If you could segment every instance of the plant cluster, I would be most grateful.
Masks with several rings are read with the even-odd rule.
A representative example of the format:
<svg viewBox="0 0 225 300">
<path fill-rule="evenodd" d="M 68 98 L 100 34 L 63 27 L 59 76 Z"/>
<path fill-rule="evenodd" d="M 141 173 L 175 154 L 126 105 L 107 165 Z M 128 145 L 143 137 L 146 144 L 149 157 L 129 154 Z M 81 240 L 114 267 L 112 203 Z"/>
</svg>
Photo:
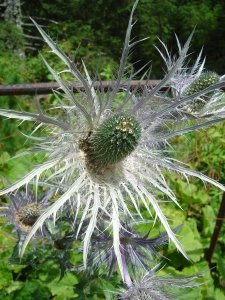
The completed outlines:
<svg viewBox="0 0 225 300">
<path fill-rule="evenodd" d="M 2 213 L 19 237 L 11 261 L 17 263 L 18 254 L 24 263 L 35 262 L 33 254 L 24 258 L 26 248 L 32 239 L 35 253 L 41 253 L 39 238 L 51 254 L 45 258 L 45 263 L 53 258 L 59 262 L 62 278 L 67 271 L 87 272 L 90 276 L 99 271 L 110 278 L 118 271 L 124 283 L 124 288 L 111 290 L 111 295 L 123 299 L 173 299 L 176 289 L 190 288 L 202 284 L 198 280 L 204 272 L 189 276 L 173 278 L 157 275 L 161 259 L 167 259 L 159 250 L 171 240 L 184 259 L 190 260 L 177 236 L 182 225 L 171 226 L 171 216 L 164 214 L 163 206 L 168 203 L 180 207 L 173 190 L 169 187 L 166 175 L 168 171 L 185 177 L 192 176 L 209 183 L 225 191 L 225 187 L 214 179 L 187 167 L 184 163 L 174 158 L 169 147 L 171 139 L 209 126 L 225 119 L 225 108 L 223 94 L 220 89 L 225 86 L 223 78 L 213 72 L 205 72 L 200 52 L 194 65 L 189 67 L 187 61 L 192 34 L 182 48 L 177 37 L 178 57 L 172 55 L 161 40 L 163 51 L 158 50 L 166 66 L 165 76 L 159 84 L 149 89 L 150 70 L 145 71 L 136 87 L 131 89 L 133 79 L 140 75 L 146 66 L 135 72 L 128 63 L 129 54 L 138 42 L 131 39 L 131 31 L 133 27 L 133 15 L 139 0 L 135 0 L 129 21 L 118 71 L 112 75 L 110 90 L 105 91 L 98 73 L 92 78 L 82 60 L 83 72 L 79 70 L 73 59 L 69 58 L 35 21 L 33 22 L 53 53 L 57 55 L 65 65 L 67 69 L 56 71 L 43 59 L 51 75 L 58 83 L 62 92 L 58 90 L 53 91 L 58 102 L 52 113 L 44 111 L 36 98 L 36 113 L 31 113 L 24 110 L 0 109 L 0 115 L 9 118 L 35 122 L 35 126 L 27 138 L 35 141 L 36 146 L 17 154 L 15 158 L 27 157 L 34 153 L 39 157 L 36 164 L 29 166 L 30 171 L 12 184 L 6 178 L 7 186 L 0 191 L 0 195 L 6 195 L 9 203 L 3 205 Z M 138 229 L 139 225 L 149 223 L 153 229 L 156 222 L 161 223 L 165 231 L 152 236 L 151 230 L 144 234 Z M 68 73 L 83 85 L 78 95 L 74 94 L 72 85 L 65 78 L 64 73 Z M 82 253 L 83 260 L 78 264 L 72 263 L 69 254 L 71 250 Z M 147 82 L 145 87 L 140 87 L 144 78 Z M 44 194 L 43 189 L 48 189 Z"/>
</svg>

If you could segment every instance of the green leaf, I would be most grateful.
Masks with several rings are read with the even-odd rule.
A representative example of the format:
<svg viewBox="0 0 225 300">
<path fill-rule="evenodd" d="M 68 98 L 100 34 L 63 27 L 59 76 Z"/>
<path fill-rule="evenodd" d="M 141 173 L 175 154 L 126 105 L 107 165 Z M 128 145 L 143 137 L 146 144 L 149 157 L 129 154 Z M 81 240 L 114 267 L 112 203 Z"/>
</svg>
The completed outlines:
<svg viewBox="0 0 225 300">
<path fill-rule="evenodd" d="M 47 300 L 51 295 L 51 294 L 48 288 L 42 285 L 37 281 L 33 280 L 29 280 L 31 281 L 26 281 L 25 283 L 15 284 L 13 288 L 11 289 L 12 288 L 6 289 L 9 291 L 8 298 L 6 299 L 11 300 L 15 300 L 13 299 L 20 300 L 25 300 L 23 299 L 30 300 L 38 299 Z M 18 287 L 21 286 L 21 288 L 20 289 L 16 289 L 14 288 Z"/>
<path fill-rule="evenodd" d="M 113 284 L 113 281 L 105 279 L 102 277 L 100 278 L 98 278 L 97 283 L 98 285 L 102 290 L 105 296 L 105 298 L 106 300 L 110 300 L 115 299 L 115 294 L 112 293 L 115 292 L 116 288 L 116 284 L 117 283 Z"/>
<path fill-rule="evenodd" d="M 8 267 L 7 262 L 8 264 L 8 260 L 10 257 L 11 256 L 14 243 L 14 239 L 11 240 L 10 237 L 7 236 L 7 232 L 6 229 L 0 228 L 0 243 L 1 247 L 0 258 L 0 268 L 1 272 L 0 281 L 0 289 L 1 289 L 9 285 L 11 285 L 10 284 L 12 280 L 12 274 Z"/>
<path fill-rule="evenodd" d="M 177 235 L 178 235 L 179 242 L 181 243 L 188 256 L 192 262 L 197 262 L 204 256 L 203 247 L 200 241 L 200 234 L 198 233 L 196 221 L 193 219 L 189 219 L 191 220 L 186 221 L 179 231 Z M 173 250 L 176 253 L 175 246 L 170 244 L 169 248 L 169 252 L 170 254 Z M 182 262 L 182 259 L 181 261 L 179 256 L 178 261 Z M 174 257 L 177 254 L 173 254 L 173 259 Z"/>
<path fill-rule="evenodd" d="M 203 227 L 203 232 L 202 232 L 205 237 L 211 237 L 213 233 L 215 225 L 216 216 L 215 214 L 215 210 L 209 205 L 202 209 L 203 213 L 202 223 Z"/>
<path fill-rule="evenodd" d="M 10 294 L 11 293 L 15 291 L 20 290 L 24 287 L 24 282 L 18 281 L 11 281 L 9 286 L 6 288 L 5 289 L 6 293 Z"/>
<path fill-rule="evenodd" d="M 78 295 L 76 292 L 76 288 L 75 286 L 78 282 L 77 278 L 74 273 L 67 273 L 60 282 L 58 282 L 59 278 L 59 277 L 53 279 L 48 285 L 49 289 L 51 290 L 52 294 L 53 295 L 58 296 L 53 299 L 62 300 L 69 300 L 77 294 Z"/>
</svg>

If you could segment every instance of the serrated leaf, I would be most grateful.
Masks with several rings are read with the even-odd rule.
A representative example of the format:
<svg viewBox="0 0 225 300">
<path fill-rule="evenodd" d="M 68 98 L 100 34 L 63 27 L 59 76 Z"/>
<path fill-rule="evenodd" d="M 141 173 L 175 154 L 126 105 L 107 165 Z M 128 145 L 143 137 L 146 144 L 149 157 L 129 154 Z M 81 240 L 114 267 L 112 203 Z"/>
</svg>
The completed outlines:
<svg viewBox="0 0 225 300">
<path fill-rule="evenodd" d="M 213 233 L 215 225 L 216 217 L 214 209 L 209 205 L 202 209 L 203 213 L 202 226 L 203 224 L 203 232 L 202 232 L 205 237 L 211 237 Z"/>
<path fill-rule="evenodd" d="M 23 299 L 29 300 L 40 299 L 44 300 L 48 300 L 51 295 L 49 289 L 43 285 L 41 285 L 38 281 L 34 280 L 28 280 L 30 281 L 26 281 L 21 288 L 21 289 L 18 290 L 18 289 L 15 290 L 10 292 L 9 297 L 6 299 L 13 300 L 13 299 L 20 300 L 25 300 Z"/>
<path fill-rule="evenodd" d="M 185 224 L 181 228 L 177 234 L 179 241 L 182 245 L 189 257 L 192 262 L 197 262 L 204 256 L 203 247 L 200 241 L 200 236 L 198 232 L 196 227 L 196 223 L 194 221 L 192 222 L 185 222 Z M 170 251 L 175 246 L 171 245 L 170 245 Z"/>
<path fill-rule="evenodd" d="M 9 286 L 5 289 L 6 293 L 11 294 L 13 292 L 17 290 L 21 290 L 25 283 L 20 281 L 11 281 Z"/>
<path fill-rule="evenodd" d="M 58 282 L 58 278 L 56 278 L 51 282 L 48 285 L 49 289 L 51 290 L 52 294 L 53 295 L 58 296 L 53 299 L 58 299 L 68 300 L 75 296 L 76 292 L 76 290 L 75 286 L 78 282 L 77 278 L 74 273 L 67 273 L 64 277 L 60 282 Z"/>
</svg>

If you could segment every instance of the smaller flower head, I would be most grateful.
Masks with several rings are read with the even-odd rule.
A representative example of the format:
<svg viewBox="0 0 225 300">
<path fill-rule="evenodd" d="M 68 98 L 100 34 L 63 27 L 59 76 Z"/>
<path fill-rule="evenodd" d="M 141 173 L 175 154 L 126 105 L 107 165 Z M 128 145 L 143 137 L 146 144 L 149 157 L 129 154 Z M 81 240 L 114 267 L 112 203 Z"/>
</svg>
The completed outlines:
<svg viewBox="0 0 225 300">
<path fill-rule="evenodd" d="M 201 91 L 209 87 L 214 84 L 218 83 L 221 77 L 214 72 L 204 72 L 189 85 L 185 91 L 184 90 L 183 96 L 188 96 Z M 207 94 L 197 98 L 189 102 L 188 105 L 192 111 L 198 111 L 203 108 L 206 104 L 211 98 L 213 94 L 213 92 Z"/>
<path fill-rule="evenodd" d="M 32 194 L 27 187 L 26 190 L 20 190 L 14 191 L 6 195 L 10 202 L 11 203 L 5 204 L 0 208 L 4 210 L 0 215 L 6 218 L 8 222 L 4 225 L 13 225 L 12 233 L 17 232 L 20 242 L 22 242 L 26 236 L 30 231 L 32 227 L 36 221 L 47 207 L 50 205 L 49 200 L 52 197 L 53 193 L 51 190 L 47 190 L 40 199 L 41 200 L 36 200 L 36 196 Z M 42 231 L 40 229 L 37 235 L 40 236 Z"/>
<path fill-rule="evenodd" d="M 202 284 L 202 282 L 193 282 L 193 280 L 199 280 L 204 272 L 194 275 L 174 278 L 165 276 L 156 276 L 156 270 L 160 264 L 158 264 L 153 268 L 145 275 L 140 279 L 135 280 L 132 286 L 126 290 L 124 288 L 121 292 L 119 299 L 126 300 L 167 300 L 178 299 L 179 289 L 192 288 L 198 286 Z M 184 291 L 181 292 L 184 294 Z"/>
</svg>

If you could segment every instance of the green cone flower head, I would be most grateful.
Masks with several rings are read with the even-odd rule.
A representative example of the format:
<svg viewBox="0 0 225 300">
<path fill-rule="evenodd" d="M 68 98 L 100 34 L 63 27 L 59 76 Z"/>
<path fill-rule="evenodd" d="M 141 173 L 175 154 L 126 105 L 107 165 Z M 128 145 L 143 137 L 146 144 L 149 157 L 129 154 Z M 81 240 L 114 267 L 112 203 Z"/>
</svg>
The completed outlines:
<svg viewBox="0 0 225 300">
<path fill-rule="evenodd" d="M 219 82 L 219 78 L 220 78 L 215 72 L 209 71 L 204 73 L 203 73 L 196 79 L 191 83 L 189 87 L 185 90 L 184 95 L 187 96 L 203 90 L 210 86 Z"/>
<path fill-rule="evenodd" d="M 201 91 L 219 82 L 220 78 L 215 72 L 209 71 L 208 72 L 202 73 L 198 78 L 194 80 L 184 92 L 183 96 L 188 96 Z M 212 93 L 208 94 L 207 94 L 199 98 L 195 99 L 189 103 L 190 108 L 197 111 L 203 108 L 212 95 Z"/>
<path fill-rule="evenodd" d="M 101 163 L 106 165 L 111 164 L 117 163 L 125 158 L 134 150 L 137 145 L 141 135 L 141 128 L 138 122 L 134 117 L 126 115 L 122 113 L 121 114 L 117 114 L 110 118 L 105 120 L 97 129 L 90 141 L 90 155 L 95 159 Z"/>
</svg>

